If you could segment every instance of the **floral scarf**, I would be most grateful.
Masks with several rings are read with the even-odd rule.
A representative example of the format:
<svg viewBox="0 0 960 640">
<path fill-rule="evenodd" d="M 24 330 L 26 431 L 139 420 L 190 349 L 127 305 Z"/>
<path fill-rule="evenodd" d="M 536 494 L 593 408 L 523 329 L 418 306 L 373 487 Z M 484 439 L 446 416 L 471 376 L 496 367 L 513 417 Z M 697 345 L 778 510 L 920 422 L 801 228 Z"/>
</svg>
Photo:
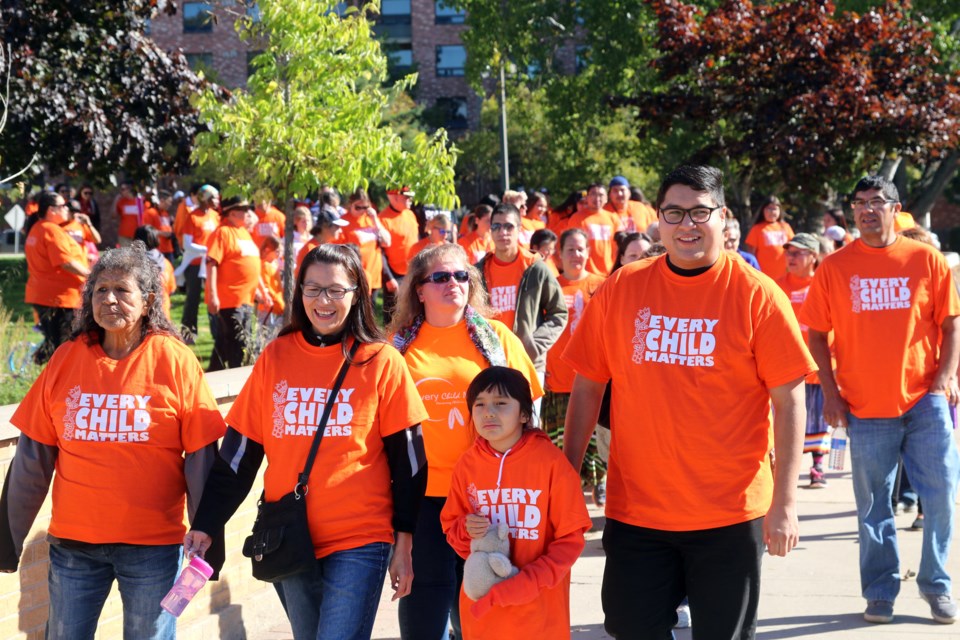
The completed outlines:
<svg viewBox="0 0 960 640">
<path fill-rule="evenodd" d="M 506 359 L 504 351 L 498 336 L 488 322 L 478 313 L 469 306 L 467 306 L 464 313 L 464 320 L 471 340 L 481 354 L 486 359 L 490 366 L 506 366 Z M 398 331 L 393 338 L 393 344 L 403 355 L 415 340 L 425 320 L 425 315 L 419 314 L 411 325 Z"/>
</svg>

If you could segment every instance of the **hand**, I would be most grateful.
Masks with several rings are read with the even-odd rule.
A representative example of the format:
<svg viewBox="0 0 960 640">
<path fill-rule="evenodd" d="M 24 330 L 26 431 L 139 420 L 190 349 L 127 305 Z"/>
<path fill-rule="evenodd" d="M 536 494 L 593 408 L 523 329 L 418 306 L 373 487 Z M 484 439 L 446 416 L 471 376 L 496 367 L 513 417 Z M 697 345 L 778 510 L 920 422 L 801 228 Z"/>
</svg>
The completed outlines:
<svg viewBox="0 0 960 640">
<path fill-rule="evenodd" d="M 75 219 L 81 224 L 86 226 L 90 226 L 91 222 L 89 218 L 86 214 L 79 213 L 75 214 Z"/>
<path fill-rule="evenodd" d="M 763 527 L 763 539 L 769 554 L 774 556 L 784 557 L 795 547 L 799 540 L 799 525 L 795 505 L 780 505 L 775 502 L 771 507 L 764 520 Z"/>
<path fill-rule="evenodd" d="M 208 314 L 215 315 L 220 311 L 220 305 L 218 297 L 214 294 L 212 294 L 207 305 Z"/>
<path fill-rule="evenodd" d="M 213 541 L 211 537 L 204 532 L 196 530 L 191 530 L 185 535 L 183 544 L 185 553 L 188 559 L 195 556 L 203 558 L 205 553 L 211 546 Z"/>
<path fill-rule="evenodd" d="M 391 601 L 395 601 L 407 595 L 411 592 L 414 575 L 412 565 L 412 533 L 398 532 L 397 537 L 389 567 L 389 573 L 391 580 L 391 586 L 394 592 Z"/>
<path fill-rule="evenodd" d="M 829 425 L 835 427 L 847 427 L 847 416 L 850 410 L 847 402 L 838 394 L 832 398 L 824 393 L 823 415 L 824 421 Z"/>
<path fill-rule="evenodd" d="M 941 380 L 939 374 L 934 380 L 932 385 L 929 390 L 930 394 L 944 395 L 949 404 L 956 406 L 960 397 L 960 390 L 956 376 L 951 376 L 946 380 Z"/>
<path fill-rule="evenodd" d="M 489 592 L 471 605 L 470 610 L 475 617 L 480 618 L 485 615 L 497 604 L 498 583 L 492 586 Z"/>
<path fill-rule="evenodd" d="M 385 284 L 387 291 L 391 293 L 395 293 L 398 288 L 398 283 L 394 278 L 390 278 Z"/>
<path fill-rule="evenodd" d="M 482 538 L 487 532 L 491 524 L 487 517 L 477 514 L 469 514 L 465 516 L 465 526 L 468 534 L 471 538 L 476 539 Z"/>
</svg>

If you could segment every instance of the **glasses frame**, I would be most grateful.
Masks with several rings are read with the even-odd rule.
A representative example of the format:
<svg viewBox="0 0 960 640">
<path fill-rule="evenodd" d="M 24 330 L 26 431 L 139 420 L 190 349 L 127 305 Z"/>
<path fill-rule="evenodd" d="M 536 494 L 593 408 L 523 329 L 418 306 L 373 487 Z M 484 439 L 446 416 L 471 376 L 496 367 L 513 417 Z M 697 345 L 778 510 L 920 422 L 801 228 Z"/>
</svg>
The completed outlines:
<svg viewBox="0 0 960 640">
<path fill-rule="evenodd" d="M 356 286 L 346 288 L 334 285 L 326 287 L 322 287 L 314 285 L 306 285 L 301 287 L 301 292 L 303 296 L 311 299 L 320 297 L 321 295 L 330 300 L 343 300 L 349 292 L 357 291 L 358 287 Z M 332 294 L 331 289 L 339 291 L 343 290 L 343 295 L 337 296 Z M 311 295 L 307 293 L 308 287 L 317 290 L 316 295 Z"/>
<path fill-rule="evenodd" d="M 851 200 L 851 209 L 863 209 L 878 210 L 889 204 L 896 203 L 896 200 L 891 200 L 877 197 L 879 198 L 872 198 L 868 200 L 857 199 Z"/>
<path fill-rule="evenodd" d="M 421 280 L 419 284 L 425 284 L 429 283 L 438 284 L 447 284 L 451 279 L 455 280 L 458 284 L 464 284 L 469 282 L 470 276 L 468 271 L 464 270 L 456 271 L 436 271 Z"/>
<path fill-rule="evenodd" d="M 658 212 L 663 218 L 665 224 L 676 225 L 682 224 L 684 218 L 689 217 L 693 224 L 704 224 L 708 222 L 715 211 L 725 208 L 725 205 L 718 205 L 714 207 L 699 206 L 690 208 L 672 207 L 666 210 L 659 208 Z M 666 211 L 683 211 L 681 217 L 674 222 L 668 218 Z M 701 221 L 694 217 L 694 211 L 707 210 L 706 216 Z"/>
<path fill-rule="evenodd" d="M 490 223 L 490 230 L 495 233 L 499 232 L 502 229 L 509 233 L 518 228 L 517 224 L 506 222 L 500 222 L 496 223 Z"/>
</svg>

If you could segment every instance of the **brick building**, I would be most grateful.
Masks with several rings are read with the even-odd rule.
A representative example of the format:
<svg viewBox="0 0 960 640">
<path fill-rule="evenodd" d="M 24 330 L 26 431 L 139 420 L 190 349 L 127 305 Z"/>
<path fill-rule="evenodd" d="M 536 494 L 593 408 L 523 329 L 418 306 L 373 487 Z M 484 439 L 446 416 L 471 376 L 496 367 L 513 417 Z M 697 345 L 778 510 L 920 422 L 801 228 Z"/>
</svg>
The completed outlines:
<svg viewBox="0 0 960 640">
<path fill-rule="evenodd" d="M 466 53 L 459 36 L 464 27 L 464 13 L 446 6 L 442 0 L 382 0 L 381 15 L 374 28 L 389 59 L 391 75 L 398 76 L 413 70 L 420 74 L 412 96 L 425 107 L 436 110 L 439 123 L 452 132 L 477 126 L 482 99 L 468 86 L 464 73 Z M 251 62 L 257 52 L 239 38 L 234 25 L 238 15 L 244 13 L 256 19 L 257 7 L 247 8 L 241 3 L 196 2 L 183 1 L 177 14 L 159 16 L 150 22 L 150 36 L 165 50 L 181 49 L 194 69 L 202 69 L 218 82 L 229 88 L 245 87 Z"/>
</svg>

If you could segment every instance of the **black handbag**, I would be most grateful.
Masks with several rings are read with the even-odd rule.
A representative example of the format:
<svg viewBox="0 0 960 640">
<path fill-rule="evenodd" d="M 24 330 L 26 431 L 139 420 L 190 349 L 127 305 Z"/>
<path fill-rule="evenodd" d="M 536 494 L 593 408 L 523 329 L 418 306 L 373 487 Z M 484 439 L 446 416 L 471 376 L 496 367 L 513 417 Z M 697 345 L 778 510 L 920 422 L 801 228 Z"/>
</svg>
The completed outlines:
<svg viewBox="0 0 960 640">
<path fill-rule="evenodd" d="M 253 527 L 252 534 L 245 539 L 242 550 L 244 556 L 251 558 L 254 578 L 264 581 L 274 583 L 308 570 L 315 564 L 314 545 L 310 534 L 306 504 L 307 483 L 331 411 L 352 359 L 359 345 L 357 340 L 350 350 L 350 355 L 341 366 L 320 420 L 303 471 L 299 474 L 294 489 L 274 502 L 266 502 L 262 493 L 258 505 L 258 514 Z"/>
</svg>

